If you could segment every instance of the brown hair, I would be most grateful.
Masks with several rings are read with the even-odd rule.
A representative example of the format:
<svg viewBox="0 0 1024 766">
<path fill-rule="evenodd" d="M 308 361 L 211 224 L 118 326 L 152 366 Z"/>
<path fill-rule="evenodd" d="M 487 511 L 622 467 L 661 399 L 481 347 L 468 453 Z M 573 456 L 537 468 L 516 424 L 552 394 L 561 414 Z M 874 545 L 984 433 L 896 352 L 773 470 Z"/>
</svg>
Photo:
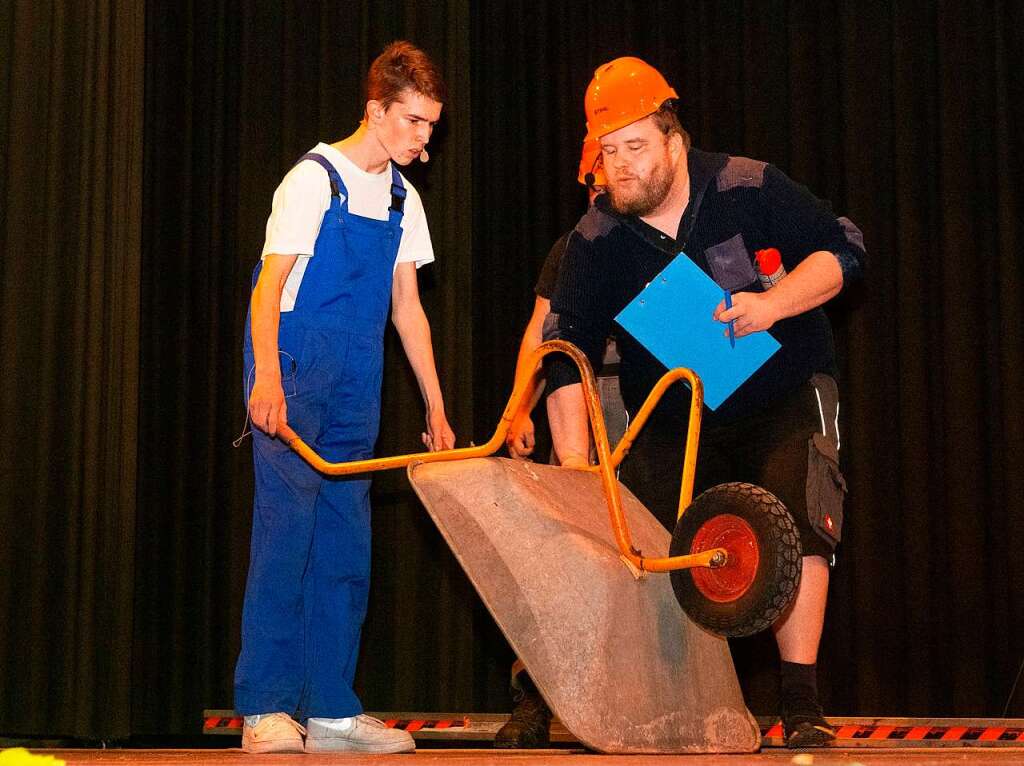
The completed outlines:
<svg viewBox="0 0 1024 766">
<path fill-rule="evenodd" d="M 682 127 L 675 109 L 675 105 L 673 100 L 669 99 L 662 103 L 657 111 L 651 114 L 652 119 L 661 132 L 667 136 L 674 132 L 679 134 L 683 141 L 684 147 L 688 150 L 691 146 L 691 139 L 688 133 Z"/>
<path fill-rule="evenodd" d="M 408 89 L 441 103 L 447 101 L 447 90 L 438 67 L 426 53 L 408 41 L 400 40 L 389 44 L 370 66 L 365 83 L 366 101 L 376 100 L 386 109 Z"/>
</svg>

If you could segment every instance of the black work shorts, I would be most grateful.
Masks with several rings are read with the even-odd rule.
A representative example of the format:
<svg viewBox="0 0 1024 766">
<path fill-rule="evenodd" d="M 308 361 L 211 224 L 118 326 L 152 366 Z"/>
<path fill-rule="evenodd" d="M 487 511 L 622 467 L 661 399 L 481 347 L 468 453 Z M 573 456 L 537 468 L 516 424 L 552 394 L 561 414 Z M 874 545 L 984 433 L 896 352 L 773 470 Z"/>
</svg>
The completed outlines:
<svg viewBox="0 0 1024 766">
<path fill-rule="evenodd" d="M 749 482 L 769 490 L 787 507 L 799 530 L 804 555 L 819 555 L 829 560 L 841 538 L 845 484 L 838 465 L 838 393 L 834 379 L 819 373 L 796 391 L 762 411 L 723 426 L 706 426 L 702 431 L 698 450 L 694 497 L 716 484 L 737 481 Z M 675 528 L 686 430 L 660 427 L 653 417 L 632 447 L 620 470 L 620 479 L 671 532 Z"/>
</svg>

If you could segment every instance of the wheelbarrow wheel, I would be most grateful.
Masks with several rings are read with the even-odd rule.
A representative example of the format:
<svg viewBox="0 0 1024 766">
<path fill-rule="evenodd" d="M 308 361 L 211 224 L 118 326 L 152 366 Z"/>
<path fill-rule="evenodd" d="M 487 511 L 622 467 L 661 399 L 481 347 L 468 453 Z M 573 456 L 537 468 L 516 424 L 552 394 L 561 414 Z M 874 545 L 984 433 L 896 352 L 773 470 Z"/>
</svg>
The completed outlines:
<svg viewBox="0 0 1024 766">
<path fill-rule="evenodd" d="M 727 550 L 728 562 L 719 568 L 700 567 L 671 571 L 671 580 L 677 600 L 690 618 L 703 627 L 724 637 L 737 637 L 755 634 L 771 626 L 788 606 L 796 593 L 801 574 L 801 546 L 798 532 L 786 507 L 770 492 L 751 484 L 735 482 L 713 487 L 700 495 L 687 509 L 678 522 L 672 539 L 670 555 L 679 556 L 720 548 Z"/>
</svg>

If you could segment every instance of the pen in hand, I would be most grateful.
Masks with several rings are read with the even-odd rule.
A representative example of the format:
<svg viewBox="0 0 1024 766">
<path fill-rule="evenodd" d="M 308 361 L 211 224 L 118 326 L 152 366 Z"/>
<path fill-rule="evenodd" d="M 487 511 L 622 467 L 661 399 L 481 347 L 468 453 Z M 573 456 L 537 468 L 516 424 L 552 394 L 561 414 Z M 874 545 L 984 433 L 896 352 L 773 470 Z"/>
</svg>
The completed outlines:
<svg viewBox="0 0 1024 766">
<path fill-rule="evenodd" d="M 727 323 L 728 327 L 728 335 L 731 347 L 735 348 L 735 341 L 734 322 L 731 320 Z M 725 288 L 724 293 L 724 300 L 726 309 L 732 308 L 732 304 L 731 291 Z"/>
</svg>

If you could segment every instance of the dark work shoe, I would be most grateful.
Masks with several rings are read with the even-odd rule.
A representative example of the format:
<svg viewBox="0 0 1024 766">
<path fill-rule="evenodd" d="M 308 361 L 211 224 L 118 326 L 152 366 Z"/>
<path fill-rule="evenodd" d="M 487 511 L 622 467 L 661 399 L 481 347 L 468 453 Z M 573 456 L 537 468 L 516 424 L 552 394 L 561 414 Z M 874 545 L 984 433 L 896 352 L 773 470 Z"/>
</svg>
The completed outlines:
<svg viewBox="0 0 1024 766">
<path fill-rule="evenodd" d="M 784 712 L 782 718 L 786 744 L 787 748 L 808 748 L 825 746 L 833 742 L 836 736 L 834 729 L 823 716 L 820 708 L 815 701 Z"/>
<path fill-rule="evenodd" d="M 518 698 L 509 720 L 497 733 L 493 742 L 495 748 L 539 748 L 548 747 L 550 743 L 550 725 L 552 713 L 538 692 L 525 692 Z"/>
</svg>

